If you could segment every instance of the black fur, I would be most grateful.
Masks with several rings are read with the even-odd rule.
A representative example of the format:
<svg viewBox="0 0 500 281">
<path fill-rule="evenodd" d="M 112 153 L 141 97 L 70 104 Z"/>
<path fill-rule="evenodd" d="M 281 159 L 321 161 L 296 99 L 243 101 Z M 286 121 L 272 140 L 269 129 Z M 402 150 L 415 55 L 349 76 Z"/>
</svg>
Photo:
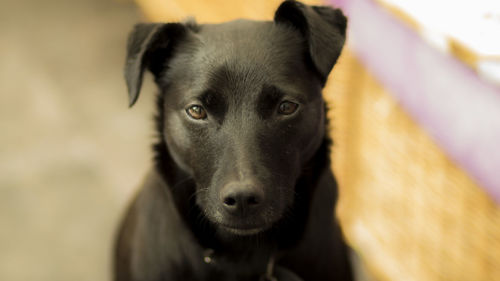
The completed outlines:
<svg viewBox="0 0 500 281">
<path fill-rule="evenodd" d="M 345 37 L 346 20 L 340 11 L 327 7 L 307 6 L 295 1 L 285 1 L 277 10 L 274 22 L 237 21 L 216 25 L 197 25 L 193 23 L 139 24 L 130 35 L 125 72 L 131 106 L 138 99 L 144 70 L 152 71 L 160 92 L 157 98 L 156 130 L 158 135 L 154 147 L 154 166 L 124 219 L 116 243 L 114 273 L 116 281 L 203 280 L 257 280 L 265 273 L 270 257 L 275 256 L 277 265 L 296 274 L 305 280 L 352 280 L 350 265 L 340 229 L 333 215 L 337 194 L 336 182 L 330 170 L 329 149 L 325 104 L 321 96 L 321 89 L 341 50 Z M 208 115 L 206 119 L 195 120 L 189 117 L 187 109 L 193 104 L 204 107 Z M 288 115 L 279 114 L 277 109 L 282 101 L 298 103 L 297 111 Z M 210 264 L 203 260 L 210 251 Z M 232 212 L 234 203 L 239 213 Z"/>
</svg>

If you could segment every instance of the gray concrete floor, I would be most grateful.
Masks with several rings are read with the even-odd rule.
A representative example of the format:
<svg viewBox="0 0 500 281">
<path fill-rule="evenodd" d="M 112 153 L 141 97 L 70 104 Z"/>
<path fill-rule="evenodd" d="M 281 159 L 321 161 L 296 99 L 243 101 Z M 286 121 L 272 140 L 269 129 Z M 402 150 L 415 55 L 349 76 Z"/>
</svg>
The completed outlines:
<svg viewBox="0 0 500 281">
<path fill-rule="evenodd" d="M 134 23 L 141 20 L 140 12 L 130 0 L 89 0 L 85 1 L 57 0 L 2 0 L 0 11 L 0 281 L 32 280 L 47 281 L 109 280 L 111 246 L 116 226 L 125 206 L 150 165 L 150 144 L 153 138 L 151 111 L 153 107 L 153 87 L 150 81 L 134 109 L 127 109 L 127 97 L 122 74 L 126 36 Z"/>
</svg>

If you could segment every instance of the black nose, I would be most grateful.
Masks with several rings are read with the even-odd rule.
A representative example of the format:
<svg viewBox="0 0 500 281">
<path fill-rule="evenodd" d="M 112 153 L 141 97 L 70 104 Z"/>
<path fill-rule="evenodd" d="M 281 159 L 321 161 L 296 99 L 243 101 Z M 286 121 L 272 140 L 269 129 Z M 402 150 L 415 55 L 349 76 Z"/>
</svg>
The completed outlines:
<svg viewBox="0 0 500 281">
<path fill-rule="evenodd" d="M 222 204 L 225 210 L 229 213 L 235 215 L 245 215 L 252 211 L 256 209 L 262 204 L 264 199 L 264 195 L 262 190 L 256 186 L 251 184 L 235 183 L 231 183 L 226 185 L 221 192 L 221 198 Z"/>
</svg>

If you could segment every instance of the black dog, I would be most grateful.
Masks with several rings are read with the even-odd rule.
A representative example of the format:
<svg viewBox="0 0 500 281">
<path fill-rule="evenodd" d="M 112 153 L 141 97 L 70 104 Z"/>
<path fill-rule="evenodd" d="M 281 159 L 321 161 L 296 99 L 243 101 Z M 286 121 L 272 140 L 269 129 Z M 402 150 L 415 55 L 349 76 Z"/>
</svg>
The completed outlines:
<svg viewBox="0 0 500 281">
<path fill-rule="evenodd" d="M 154 145 L 155 169 L 151 172 L 123 222 L 117 241 L 115 261 L 115 281 L 204 280 L 274 280 L 273 276 L 280 280 L 352 280 L 348 251 L 334 216 L 337 187 L 329 166 L 329 140 L 327 136 L 325 105 L 321 92 L 326 80 L 340 53 L 345 39 L 346 20 L 341 11 L 329 7 L 309 6 L 293 1 L 284 1 L 276 12 L 274 20 L 264 22 L 241 20 L 220 24 L 171 23 L 137 25 L 129 37 L 127 61 L 125 71 L 131 106 L 138 98 L 144 70 L 152 71 L 159 89 L 157 119 L 158 142 Z"/>
</svg>

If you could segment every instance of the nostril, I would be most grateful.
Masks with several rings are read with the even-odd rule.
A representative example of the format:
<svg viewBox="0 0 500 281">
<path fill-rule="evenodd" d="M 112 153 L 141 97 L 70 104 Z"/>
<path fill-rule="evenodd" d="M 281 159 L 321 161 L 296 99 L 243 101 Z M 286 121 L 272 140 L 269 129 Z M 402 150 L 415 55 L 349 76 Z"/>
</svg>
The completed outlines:
<svg viewBox="0 0 500 281">
<path fill-rule="evenodd" d="M 247 203 L 249 205 L 257 205 L 259 204 L 259 200 L 254 196 L 250 196 L 249 198 L 248 196 Z"/>
<path fill-rule="evenodd" d="M 238 182 L 236 182 L 225 185 L 219 194 L 220 202 L 222 208 L 230 214 L 235 215 L 239 215 L 243 216 L 248 214 L 256 210 L 264 203 L 264 196 L 263 191 L 256 185 L 242 183 Z"/>
<path fill-rule="evenodd" d="M 236 201 L 235 199 L 231 197 L 228 197 L 224 199 L 224 204 L 228 206 L 232 206 L 236 205 Z"/>
</svg>

